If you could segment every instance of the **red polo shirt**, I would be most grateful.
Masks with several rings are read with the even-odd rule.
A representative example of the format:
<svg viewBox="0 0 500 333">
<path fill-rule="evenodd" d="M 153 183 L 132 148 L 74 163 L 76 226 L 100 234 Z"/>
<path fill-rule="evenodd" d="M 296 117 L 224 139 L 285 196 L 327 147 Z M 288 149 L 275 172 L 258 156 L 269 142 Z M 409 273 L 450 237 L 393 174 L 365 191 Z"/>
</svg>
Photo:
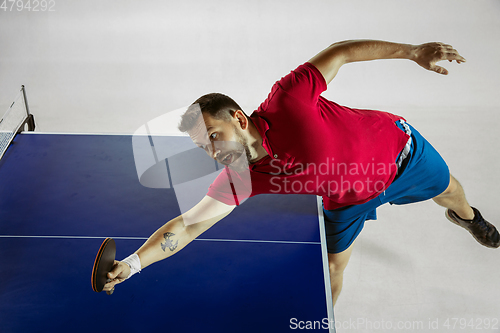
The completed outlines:
<svg viewBox="0 0 500 333">
<path fill-rule="evenodd" d="M 207 195 L 230 205 L 238 204 L 246 197 L 264 193 L 295 194 L 307 194 L 322 195 L 324 207 L 329 210 L 355 204 L 362 204 L 377 196 L 387 188 L 395 177 L 397 170 L 395 162 L 398 155 L 404 147 L 409 137 L 395 125 L 395 121 L 404 118 L 386 112 L 371 110 L 354 109 L 339 105 L 319 95 L 328 88 L 324 78 L 317 68 L 309 63 L 305 63 L 274 84 L 268 97 L 250 117 L 263 139 L 263 146 L 269 155 L 250 165 L 251 190 L 246 193 L 235 193 L 234 189 L 242 186 L 228 186 L 228 178 L 226 173 L 222 172 L 210 187 Z M 241 180 L 231 171 L 231 180 L 235 183 Z"/>
</svg>

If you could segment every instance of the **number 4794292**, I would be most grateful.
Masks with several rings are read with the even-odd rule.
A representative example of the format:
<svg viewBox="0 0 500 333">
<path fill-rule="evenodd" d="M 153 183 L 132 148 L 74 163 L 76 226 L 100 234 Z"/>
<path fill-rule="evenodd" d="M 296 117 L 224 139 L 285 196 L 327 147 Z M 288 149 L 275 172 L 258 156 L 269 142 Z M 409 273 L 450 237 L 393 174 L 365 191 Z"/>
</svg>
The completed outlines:
<svg viewBox="0 0 500 333">
<path fill-rule="evenodd" d="M 0 6 L 0 10 L 13 12 L 14 11 L 27 11 L 36 12 L 55 11 L 55 0 L 3 0 Z"/>
</svg>

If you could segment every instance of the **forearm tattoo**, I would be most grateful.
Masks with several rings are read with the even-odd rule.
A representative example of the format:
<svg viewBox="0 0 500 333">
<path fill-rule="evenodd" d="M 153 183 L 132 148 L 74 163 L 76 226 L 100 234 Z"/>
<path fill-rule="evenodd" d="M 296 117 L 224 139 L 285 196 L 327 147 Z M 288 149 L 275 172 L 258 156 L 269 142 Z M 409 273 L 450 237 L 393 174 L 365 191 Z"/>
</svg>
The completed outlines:
<svg viewBox="0 0 500 333">
<path fill-rule="evenodd" d="M 177 247 L 178 243 L 178 240 L 174 243 L 172 239 L 169 237 L 175 236 L 175 234 L 170 232 L 168 232 L 164 234 L 165 242 L 160 244 L 163 251 L 166 251 L 167 247 L 170 251 L 174 251 Z"/>
</svg>

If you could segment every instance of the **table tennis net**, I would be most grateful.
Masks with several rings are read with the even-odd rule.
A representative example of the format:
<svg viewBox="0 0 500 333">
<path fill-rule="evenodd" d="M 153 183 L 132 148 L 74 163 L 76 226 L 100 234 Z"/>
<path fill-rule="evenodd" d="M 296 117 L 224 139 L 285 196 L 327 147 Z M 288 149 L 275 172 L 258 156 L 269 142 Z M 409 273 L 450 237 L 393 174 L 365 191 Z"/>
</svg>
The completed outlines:
<svg viewBox="0 0 500 333">
<path fill-rule="evenodd" d="M 23 93 L 23 89 L 21 89 L 15 100 L 11 103 L 9 107 L 3 116 L 0 120 L 0 159 L 2 158 L 8 147 L 14 138 L 16 134 L 22 130 L 29 116 Z"/>
</svg>

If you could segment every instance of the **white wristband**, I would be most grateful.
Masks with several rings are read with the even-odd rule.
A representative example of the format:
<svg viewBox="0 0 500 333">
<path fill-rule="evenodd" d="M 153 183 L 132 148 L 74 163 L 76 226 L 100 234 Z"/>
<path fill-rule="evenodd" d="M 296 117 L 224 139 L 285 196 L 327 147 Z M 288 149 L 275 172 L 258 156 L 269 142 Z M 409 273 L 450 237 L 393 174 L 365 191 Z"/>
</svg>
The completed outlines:
<svg viewBox="0 0 500 333">
<path fill-rule="evenodd" d="M 126 279 L 128 279 L 135 274 L 140 272 L 141 270 L 141 264 L 139 256 L 137 254 L 133 254 L 128 257 L 122 260 L 122 262 L 126 263 L 130 268 L 131 271 L 129 275 Z"/>
</svg>

